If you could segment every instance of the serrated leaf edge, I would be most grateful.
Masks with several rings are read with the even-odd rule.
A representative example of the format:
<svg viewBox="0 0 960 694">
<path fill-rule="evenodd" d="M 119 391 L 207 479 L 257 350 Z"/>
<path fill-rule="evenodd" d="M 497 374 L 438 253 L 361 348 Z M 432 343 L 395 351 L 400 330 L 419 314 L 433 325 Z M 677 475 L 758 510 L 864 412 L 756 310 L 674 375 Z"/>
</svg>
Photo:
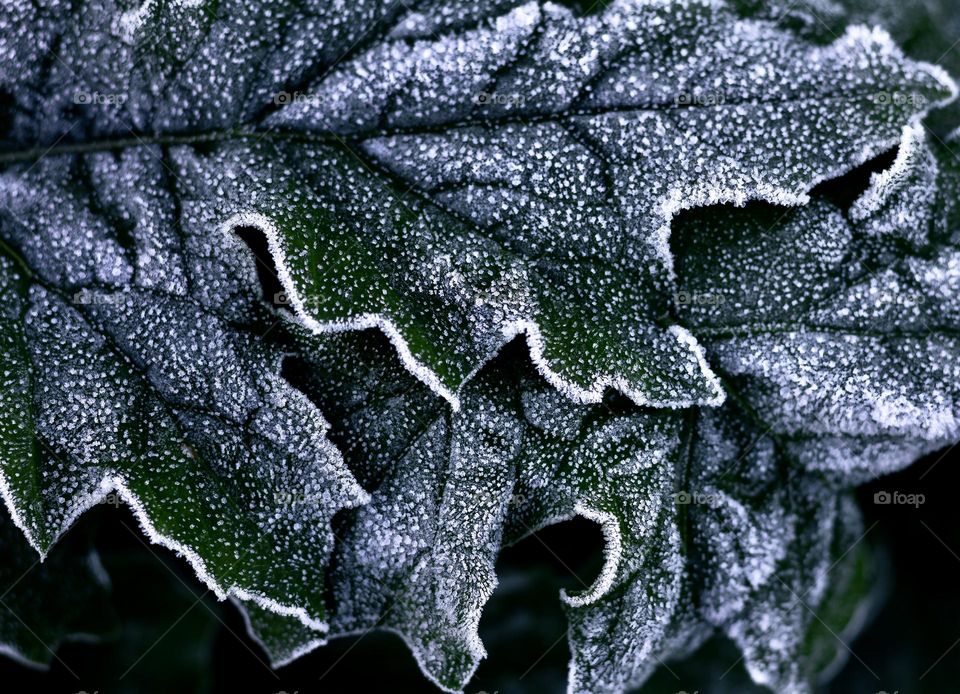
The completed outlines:
<svg viewBox="0 0 960 694">
<path fill-rule="evenodd" d="M 316 630 L 318 635 L 316 638 L 296 648 L 287 657 L 276 659 L 272 656 L 271 651 L 255 630 L 246 607 L 237 597 L 231 595 L 230 600 L 236 607 L 242 618 L 247 635 L 267 654 L 272 669 L 278 669 L 285 666 L 306 655 L 318 648 L 327 644 L 328 640 L 326 637 L 327 629 Z"/>
<path fill-rule="evenodd" d="M 449 404 L 455 413 L 461 409 L 459 393 L 463 386 L 508 343 L 521 334 L 525 335 L 531 359 L 537 369 L 548 382 L 572 400 L 586 404 L 600 403 L 607 388 L 621 392 L 640 406 L 673 409 L 690 407 L 689 401 L 656 401 L 629 387 L 625 379 L 613 377 L 598 378 L 589 388 L 582 388 L 568 381 L 549 367 L 544 356 L 545 345 L 539 325 L 531 320 L 512 321 L 501 326 L 503 340 L 454 391 L 444 385 L 433 370 L 414 356 L 407 342 L 394 322 L 382 314 L 367 313 L 348 319 L 320 321 L 310 316 L 295 284 L 278 229 L 267 216 L 252 209 L 234 214 L 221 224 L 221 233 L 228 233 L 240 226 L 254 227 L 264 235 L 280 281 L 297 321 L 315 335 L 378 328 L 394 346 L 405 368 Z M 690 185 L 673 188 L 665 194 L 656 212 L 660 223 L 651 242 L 671 281 L 675 281 L 675 268 L 669 246 L 672 219 L 682 211 L 713 204 L 726 203 L 741 206 L 752 200 L 764 200 L 773 204 L 796 207 L 810 203 L 809 191 L 821 183 L 841 176 L 900 143 L 902 138 L 898 136 L 879 142 L 873 147 L 864 149 L 853 159 L 805 182 L 803 193 L 776 186 L 762 187 L 751 196 L 735 188 L 723 188 L 707 192 Z M 718 408 L 726 401 L 726 394 L 720 381 L 707 362 L 704 350 L 694 335 L 681 326 L 674 324 L 667 331 L 691 350 L 704 378 L 713 387 L 714 395 L 698 404 Z M 883 28 L 852 24 L 831 46 L 871 44 L 885 54 L 909 60 Z M 929 112 L 953 102 L 960 92 L 960 88 L 941 66 L 911 60 L 949 92 L 944 99 L 929 104 L 910 118 L 904 130 L 923 128 L 922 122 Z"/>
</svg>

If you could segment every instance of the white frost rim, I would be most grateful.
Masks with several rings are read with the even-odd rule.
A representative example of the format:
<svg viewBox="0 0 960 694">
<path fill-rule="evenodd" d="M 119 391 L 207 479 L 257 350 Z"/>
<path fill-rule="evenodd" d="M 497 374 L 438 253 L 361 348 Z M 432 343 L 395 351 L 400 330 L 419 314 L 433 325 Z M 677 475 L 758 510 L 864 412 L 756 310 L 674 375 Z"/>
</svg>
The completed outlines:
<svg viewBox="0 0 960 694">
<path fill-rule="evenodd" d="M 454 411 L 460 411 L 461 405 L 459 395 L 444 385 L 433 370 L 414 356 L 407 342 L 394 322 L 382 314 L 367 313 L 347 320 L 319 321 L 309 315 L 302 297 L 297 288 L 277 228 L 271 220 L 260 212 L 248 211 L 232 215 L 221 226 L 221 233 L 229 234 L 237 227 L 253 227 L 263 233 L 267 241 L 268 249 L 277 268 L 277 276 L 298 323 L 316 335 L 379 328 L 394 346 L 405 368 L 434 392 L 446 400 Z M 531 358 L 535 366 L 548 382 L 571 399 L 584 403 L 601 403 L 606 388 L 613 388 L 625 394 L 638 405 L 659 408 L 689 407 L 692 402 L 683 400 L 656 400 L 631 387 L 627 379 L 620 377 L 599 378 L 587 390 L 568 381 L 550 367 L 544 355 L 545 343 L 539 326 L 535 321 L 519 320 L 502 325 L 503 342 L 488 356 L 484 363 L 518 335 L 525 334 Z M 713 388 L 714 394 L 701 404 L 709 406 L 721 406 L 727 396 L 708 363 L 703 350 L 694 336 L 680 326 L 668 327 L 667 332 L 690 350 L 703 376 Z M 471 373 L 464 381 L 470 381 Z"/>
<path fill-rule="evenodd" d="M 897 155 L 892 165 L 884 171 L 872 174 L 870 184 L 867 189 L 853 204 L 850 210 L 851 218 L 855 221 L 861 221 L 878 211 L 895 191 L 897 184 L 909 174 L 915 159 L 926 154 L 925 146 L 927 141 L 926 132 L 920 124 L 908 124 L 903 130 Z"/>
<path fill-rule="evenodd" d="M 50 663 L 33 660 L 11 644 L 0 643 L 0 655 L 7 657 L 22 665 L 34 670 L 44 672 L 49 671 Z M 65 643 L 88 643 L 95 644 L 104 642 L 103 636 L 82 632 L 64 634 L 53 643 L 45 644 L 53 654 Z"/>
<path fill-rule="evenodd" d="M 327 623 L 313 617 L 303 608 L 285 605 L 263 595 L 236 586 L 222 587 L 207 569 L 204 560 L 190 547 L 160 533 L 152 523 L 141 501 L 130 489 L 122 476 L 114 474 L 103 477 L 97 491 L 81 499 L 64 521 L 57 539 L 85 512 L 100 502 L 109 494 L 116 493 L 127 505 L 135 516 L 143 532 L 152 543 L 161 545 L 187 560 L 199 580 L 211 590 L 220 601 L 232 596 L 255 603 L 275 613 L 296 618 L 307 627 L 319 631 L 326 631 Z M 45 560 L 49 550 L 43 550 L 35 540 L 29 527 L 16 507 L 6 475 L 0 472 L 0 493 L 15 525 L 22 531 L 27 541 L 39 553 L 41 561 Z"/>
<path fill-rule="evenodd" d="M 363 635 L 371 631 L 390 633 L 398 636 L 414 657 L 414 660 L 424 677 L 441 690 L 450 694 L 462 694 L 463 688 L 459 689 L 451 688 L 441 683 L 425 666 L 424 652 L 403 632 L 395 627 L 386 625 L 378 625 L 373 627 L 362 629 L 357 629 L 334 633 L 329 636 L 329 640 Z M 471 680 L 481 661 L 475 660 L 470 666 L 467 678 L 467 684 Z M 487 654 L 484 650 L 483 658 Z"/>
<path fill-rule="evenodd" d="M 561 590 L 561 598 L 564 602 L 572 607 L 582 607 L 590 604 L 602 598 L 612 588 L 623 554 L 619 520 L 611 513 L 590 508 L 579 502 L 574 506 L 575 514 L 579 515 L 600 525 L 605 541 L 603 550 L 605 561 L 600 574 L 586 591 L 580 594 L 571 596 L 565 589 Z"/>
<path fill-rule="evenodd" d="M 316 630 L 318 635 L 315 639 L 310 640 L 293 649 L 285 656 L 276 659 L 266 644 L 255 631 L 246 606 L 240 599 L 231 596 L 230 601 L 234 604 L 241 616 L 248 636 L 261 648 L 268 657 L 272 668 L 279 669 L 308 654 L 319 647 L 327 644 L 326 630 Z"/>
<path fill-rule="evenodd" d="M 405 368 L 458 411 L 461 406 L 459 395 L 443 384 L 436 372 L 415 357 L 396 324 L 383 314 L 366 313 L 348 320 L 318 321 L 310 316 L 295 284 L 277 228 L 271 220 L 260 212 L 250 210 L 234 214 L 222 224 L 221 231 L 228 232 L 238 226 L 252 226 L 264 234 L 281 283 L 298 322 L 314 334 L 320 334 L 379 328 L 394 346 Z M 809 191 L 820 183 L 840 176 L 899 143 L 902 137 L 896 136 L 866 147 L 848 161 L 806 181 L 803 192 L 775 186 L 759 186 L 750 195 L 737 188 L 706 189 L 696 185 L 684 185 L 670 189 L 657 206 L 661 222 L 651 242 L 664 263 L 670 278 L 674 279 L 673 259 L 668 247 L 672 220 L 681 211 L 710 204 L 727 203 L 742 205 L 751 200 L 761 200 L 783 206 L 800 206 L 809 203 Z M 627 379 L 620 377 L 601 377 L 588 388 L 583 388 L 567 380 L 549 366 L 544 356 L 544 342 L 539 325 L 535 321 L 519 320 L 502 325 L 504 341 L 487 359 L 492 358 L 507 342 L 524 332 L 532 361 L 548 382 L 571 399 L 584 403 L 601 403 L 605 389 L 610 388 L 620 391 L 639 405 L 657 408 L 683 408 L 697 403 L 685 400 L 656 401 L 629 385 Z M 845 34 L 823 50 L 833 49 L 842 44 L 871 45 L 885 54 L 908 60 L 886 31 L 861 25 L 847 27 Z M 716 407 L 725 403 L 726 393 L 707 361 L 703 350 L 692 333 L 675 324 L 667 330 L 691 351 L 704 378 L 714 391 L 714 395 L 699 404 Z M 938 66 L 911 60 L 918 68 L 931 76 L 949 92 L 949 97 L 929 104 L 910 118 L 906 130 L 922 128 L 922 120 L 931 110 L 946 105 L 957 98 L 959 88 L 946 71 Z"/>
</svg>

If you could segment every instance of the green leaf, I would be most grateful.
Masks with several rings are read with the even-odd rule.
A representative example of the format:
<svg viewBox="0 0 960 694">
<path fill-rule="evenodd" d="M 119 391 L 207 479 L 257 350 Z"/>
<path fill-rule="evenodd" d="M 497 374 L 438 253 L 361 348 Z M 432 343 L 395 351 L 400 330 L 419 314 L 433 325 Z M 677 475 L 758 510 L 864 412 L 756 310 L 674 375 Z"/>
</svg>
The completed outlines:
<svg viewBox="0 0 960 694">
<path fill-rule="evenodd" d="M 480 610 L 493 589 L 492 567 L 499 547 L 575 513 L 600 523 L 606 539 L 606 565 L 594 583 L 579 594 L 565 595 L 571 626 L 571 691 L 620 691 L 642 683 L 660 661 L 687 654 L 717 629 L 738 643 L 752 677 L 778 691 L 809 691 L 842 648 L 834 635 L 859 627 L 870 600 L 868 558 L 859 547 L 864 531 L 844 488 L 910 463 L 917 454 L 956 439 L 957 359 L 948 349 L 958 321 L 954 238 L 937 199 L 951 195 L 953 165 L 935 158 L 918 130 L 907 130 L 897 159 L 846 212 L 825 193 L 798 211 L 761 208 L 685 216 L 676 231 L 677 316 L 700 336 L 733 398 L 722 409 L 647 411 L 615 397 L 593 406 L 574 403 L 552 388 L 513 346 L 465 386 L 460 411 L 447 410 L 367 336 L 298 337 L 303 381 L 299 384 L 332 419 L 334 439 L 373 500 L 339 525 L 333 576 L 334 634 L 383 627 L 401 632 L 429 677 L 448 690 L 462 689 L 484 652 L 476 637 Z M 889 397 L 896 398 L 898 417 L 886 416 Z M 892 300 L 866 290 L 874 285 L 894 294 Z M 924 352 L 943 356 L 918 363 Z M 917 194 L 935 184 L 937 195 Z"/>
<path fill-rule="evenodd" d="M 718 629 L 736 640 L 755 678 L 789 691 L 807 691 L 823 660 L 810 612 L 832 606 L 825 579 L 857 521 L 839 489 L 957 438 L 955 213 L 926 194 L 943 173 L 924 152 L 918 121 L 957 92 L 944 71 L 908 60 L 882 31 L 855 27 L 823 46 L 757 16 L 745 19 L 724 3 L 623 0 L 588 18 L 548 3 L 423 3 L 414 10 L 370 1 L 339 5 L 146 2 L 141 4 L 7 3 L 0 12 L 3 109 L 0 232 L 1 490 L 15 520 L 36 548 L 45 553 L 79 514 L 111 492 L 128 501 L 151 538 L 182 553 L 216 594 L 255 603 L 249 624 L 280 664 L 324 638 L 328 558 L 334 634 L 383 627 L 401 632 L 430 678 L 450 691 L 463 687 L 484 653 L 476 625 L 495 584 L 494 561 L 501 546 L 575 514 L 599 523 L 606 539 L 605 567 L 592 585 L 562 596 L 571 620 L 571 691 L 619 691 L 642 683 L 660 660 L 684 655 Z M 298 382 L 320 408 L 280 377 L 281 353 L 262 338 L 275 327 L 257 300 L 251 259 L 233 232 L 251 226 L 265 234 L 283 292 L 277 297 L 311 333 L 294 346 L 310 369 Z M 896 164 L 848 211 L 811 189 L 895 145 L 905 125 L 909 133 Z M 753 210 L 713 216 L 669 239 L 676 215 L 686 208 L 751 200 L 803 207 L 760 228 Z M 889 289 L 916 292 L 924 306 L 904 311 L 872 298 Z M 376 326 L 389 338 L 402 360 L 369 334 L 325 335 Z M 530 357 L 503 346 L 524 333 Z M 700 294 L 733 302 L 683 302 Z"/>
<path fill-rule="evenodd" d="M 698 557 L 692 561 L 703 578 L 701 609 L 704 619 L 734 641 L 743 655 L 744 663 L 753 680 L 777 692 L 812 692 L 818 678 L 848 647 L 838 634 L 849 637 L 863 626 L 863 614 L 872 601 L 874 583 L 850 575 L 852 561 L 858 561 L 858 570 L 870 574 L 870 557 L 863 552 L 864 530 L 854 500 L 816 477 L 797 475 L 795 462 L 760 431 L 707 415 L 698 446 L 702 469 L 693 476 L 696 486 L 690 493 L 691 503 L 697 504 L 691 544 Z"/>
<path fill-rule="evenodd" d="M 821 681 L 828 680 L 846 663 L 851 654 L 847 643 L 853 639 L 872 615 L 886 589 L 885 580 L 880 574 L 881 563 L 877 562 L 869 547 L 864 547 L 862 536 L 854 538 L 840 526 L 838 534 L 840 558 L 835 566 L 831 567 L 829 581 L 815 620 L 811 624 L 804 641 L 802 658 L 818 676 Z M 855 542 L 852 549 L 849 544 L 851 540 Z"/>
<path fill-rule="evenodd" d="M 325 434 L 328 425 L 319 412 L 279 375 L 281 354 L 258 338 L 252 262 L 239 239 L 215 239 L 181 219 L 175 199 L 163 188 L 164 166 L 158 147 L 74 159 L 48 157 L 20 175 L 4 174 L 0 185 L 5 249 L 0 259 L 0 358 L 2 383 L 0 489 L 17 525 L 42 557 L 80 514 L 112 493 L 129 505 L 151 539 L 182 554 L 220 599 L 231 593 L 322 627 L 324 602 L 314 594 L 332 545 L 329 522 L 335 512 L 366 499 Z M 316 498 L 310 506 L 287 503 L 292 490 Z"/>
<path fill-rule="evenodd" d="M 485 652 L 476 632 L 481 612 L 497 581 L 492 567 L 500 547 L 576 514 L 599 523 L 605 538 L 605 564 L 598 578 L 582 591 L 562 595 L 571 624 L 571 691 L 622 691 L 643 682 L 661 660 L 686 654 L 718 628 L 736 637 L 757 672 L 775 671 L 790 687 L 803 688 L 823 663 L 808 664 L 801 648 L 824 593 L 826 576 L 845 547 L 832 533 L 857 528 L 856 510 L 838 500 L 835 486 L 811 475 L 786 475 L 790 460 L 772 440 L 756 445 L 763 431 L 729 404 L 719 411 L 668 413 L 640 409 L 619 397 L 591 406 L 569 402 L 541 378 L 515 343 L 464 388 L 462 408 L 456 413 L 444 407 L 389 356 L 389 348 L 364 334 L 308 338 L 301 333 L 303 387 L 333 419 L 333 440 L 343 443 L 347 462 L 371 492 L 371 501 L 337 525 L 338 546 L 333 559 L 331 635 L 354 634 L 378 627 L 395 631 L 407 642 L 427 676 L 446 691 L 462 690 Z M 288 620 L 251 611 L 250 627 L 276 661 L 313 646 L 318 638 Z M 780 661 L 768 662 L 754 652 L 768 635 L 744 631 L 745 624 L 776 618 L 782 640 L 794 645 Z M 784 598 L 780 578 L 805 593 L 806 603 Z M 777 671 L 797 662 L 796 671 Z"/>
<path fill-rule="evenodd" d="M 645 574 L 668 591 L 650 597 L 640 581 L 623 587 L 632 590 L 633 609 L 651 621 L 677 608 L 681 565 L 674 516 L 672 468 L 664 463 L 680 449 L 681 417 L 641 413 L 622 401 L 619 416 L 602 404 L 588 408 L 567 401 L 542 380 L 515 345 L 474 379 L 463 392 L 463 407 L 456 413 L 442 406 L 426 388 L 412 380 L 369 335 L 312 338 L 303 356 L 310 360 L 309 383 L 301 384 L 338 422 L 333 438 L 344 443 L 346 458 L 365 485 L 375 486 L 370 503 L 337 530 L 341 540 L 333 562 L 333 634 L 355 633 L 379 626 L 399 632 L 410 645 L 426 674 L 444 689 L 461 689 L 485 653 L 476 633 L 481 609 L 497 584 L 492 565 L 504 540 L 515 540 L 537 528 L 579 514 L 601 522 L 609 547 L 603 575 L 584 593 L 564 596 L 584 634 L 574 640 L 589 645 L 598 635 L 589 620 L 605 620 L 590 607 L 629 575 Z M 617 445 L 620 474 L 606 474 L 607 456 Z M 586 408 L 598 421 L 582 425 L 580 419 Z M 260 635 L 269 628 L 252 621 Z"/>
<path fill-rule="evenodd" d="M 326 630 L 316 630 L 292 618 L 264 608 L 252 601 L 240 601 L 233 599 L 244 619 L 248 634 L 253 638 L 269 657 L 271 667 L 280 668 L 321 646 L 326 644 Z"/>
<path fill-rule="evenodd" d="M 5 512 L 0 512 L 0 632 L 0 652 L 30 666 L 45 667 L 51 663 L 58 645 L 65 640 L 96 640 L 114 633 L 116 625 L 110 601 L 110 582 L 87 535 L 71 535 L 42 563 Z"/>
<path fill-rule="evenodd" d="M 960 434 L 960 303 L 960 253 L 952 220 L 944 219 L 942 197 L 957 197 L 956 163 L 938 163 L 921 129 L 907 129 L 895 164 L 875 178 L 847 213 L 825 198 L 797 210 L 729 211 L 709 217 L 693 214 L 676 231 L 679 320 L 705 343 L 711 362 L 734 380 L 737 389 L 776 436 L 784 437 L 793 457 L 804 466 L 856 483 L 903 468 L 924 454 L 955 442 Z"/>
<path fill-rule="evenodd" d="M 10 41 L 15 62 L 28 62 L 43 45 L 54 45 L 68 60 L 54 61 L 47 74 L 15 76 L 12 137 L 51 145 L 62 134 L 75 150 L 123 148 L 149 142 L 198 143 L 172 149 L 172 168 L 185 214 L 203 220 L 211 234 L 246 224 L 266 232 L 290 306 L 316 332 L 378 326 L 392 339 L 409 368 L 457 408 L 462 384 L 514 336 L 524 332 L 536 364 L 551 383 L 583 402 L 597 402 L 609 386 L 648 406 L 719 405 L 724 395 L 695 338 L 669 319 L 671 262 L 667 240 L 671 218 L 685 207 L 760 199 L 779 204 L 803 204 L 810 188 L 892 145 L 901 127 L 955 94 L 956 87 L 943 72 L 905 59 L 884 33 L 853 28 L 828 46 L 813 45 L 765 21 L 741 18 L 726 5 L 706 2 L 662 3 L 623 0 L 590 17 L 551 4 L 465 3 L 444 9 L 428 3 L 414 11 L 389 10 L 375 2 L 355 3 L 343 17 L 329 7 L 305 16 L 298 3 L 282 2 L 264 18 L 244 4 L 145 3 L 138 8 L 61 13 L 33 10 L 41 35 L 36 42 Z M 69 122 L 70 105 L 82 111 L 90 133 L 51 133 Z M 377 18 L 384 32 L 357 37 L 356 22 Z M 894 87 L 913 96 L 907 100 L 885 99 Z M 280 42 L 274 32 L 290 26 L 293 33 Z"/>
</svg>

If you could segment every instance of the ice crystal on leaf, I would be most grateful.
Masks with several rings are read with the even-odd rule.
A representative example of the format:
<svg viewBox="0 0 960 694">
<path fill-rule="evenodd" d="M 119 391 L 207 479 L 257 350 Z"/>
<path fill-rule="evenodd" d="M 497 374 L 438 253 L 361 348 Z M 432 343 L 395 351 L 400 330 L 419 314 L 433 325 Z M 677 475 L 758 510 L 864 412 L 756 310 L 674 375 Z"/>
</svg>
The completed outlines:
<svg viewBox="0 0 960 694">
<path fill-rule="evenodd" d="M 525 332 L 536 364 L 553 384 L 583 401 L 595 402 L 609 385 L 650 406 L 719 404 L 723 395 L 695 340 L 679 326 L 662 324 L 672 271 L 667 243 L 671 216 L 686 207 L 759 198 L 784 205 L 803 202 L 814 183 L 866 159 L 896 141 L 900 126 L 952 92 L 948 77 L 928 67 L 906 62 L 883 34 L 854 27 L 828 47 L 812 47 L 765 23 L 751 23 L 712 3 L 614 3 L 599 17 L 578 18 L 559 6 L 527 4 L 488 25 L 459 34 L 384 43 L 337 67 L 295 101 L 270 116 L 266 124 L 283 132 L 333 133 L 357 142 L 349 156 L 368 168 L 386 170 L 403 196 L 408 188 L 440 209 L 401 206 L 419 218 L 397 236 L 401 223 L 364 223 L 366 240 L 345 286 L 315 259 L 347 255 L 345 246 L 317 236 L 304 246 L 274 199 L 256 208 L 284 225 L 280 231 L 267 227 L 297 313 L 315 330 L 334 329 L 345 314 L 353 325 L 380 325 L 394 338 L 411 368 L 455 404 L 458 387 L 495 351 L 518 332 Z M 312 208 L 330 209 L 344 197 L 311 185 Z M 393 259 L 391 281 L 369 267 L 385 257 Z M 895 85 L 911 95 L 910 100 L 881 99 Z M 294 175 L 301 180 L 316 168 L 301 160 Z M 307 305 L 303 297 L 324 297 L 325 305 Z M 328 213 L 305 219 L 327 226 Z M 322 181 L 337 181 L 323 166 Z"/>
<path fill-rule="evenodd" d="M 338 526 L 338 548 L 333 559 L 331 636 L 356 633 L 379 626 L 402 634 L 428 676 L 446 690 L 461 690 L 485 653 L 476 633 L 482 607 L 495 588 L 494 561 L 500 548 L 550 524 L 578 515 L 601 524 L 606 544 L 606 561 L 599 578 L 582 592 L 562 595 L 571 621 L 571 692 L 620 691 L 642 683 L 659 661 L 690 648 L 716 629 L 723 629 L 740 644 L 757 679 L 799 691 L 836 655 L 836 646 L 813 635 L 816 621 L 808 610 L 826 607 L 828 587 L 842 591 L 836 580 L 866 561 L 859 552 L 832 568 L 858 534 L 858 513 L 834 482 L 815 475 L 784 475 L 789 455 L 770 439 L 757 440 L 763 430 L 730 403 L 717 411 L 654 412 L 614 397 L 594 406 L 572 403 L 548 386 L 515 343 L 466 386 L 461 411 L 451 412 L 391 360 L 387 346 L 361 334 L 307 339 L 302 353 L 310 362 L 308 382 L 300 385 L 332 416 L 333 437 L 372 499 Z M 320 642 L 297 624 L 255 609 L 249 616 L 251 628 L 280 663 Z M 866 592 L 862 581 L 842 595 L 833 630 L 849 625 Z"/>
<path fill-rule="evenodd" d="M 798 438 L 793 455 L 806 466 L 826 472 L 858 470 L 864 481 L 907 465 L 919 456 L 953 442 L 960 436 L 960 346 L 958 342 L 960 257 L 954 230 L 943 214 L 942 196 L 956 197 L 956 164 L 945 151 L 946 167 L 941 169 L 920 128 L 907 130 L 893 167 L 874 177 L 868 190 L 852 205 L 848 215 L 825 199 L 786 214 L 770 209 L 754 216 L 736 211 L 706 219 L 694 218 L 677 232 L 676 246 L 681 303 L 679 319 L 707 344 L 711 362 L 734 379 L 776 433 Z"/>
<path fill-rule="evenodd" d="M 832 632 L 857 624 L 870 584 L 869 556 L 857 546 L 860 519 L 845 489 L 959 438 L 958 165 L 924 138 L 920 119 L 957 93 L 946 72 L 906 57 L 883 30 L 854 24 L 826 42 L 762 12 L 710 0 L 619 0 L 583 18 L 553 3 L 469 0 L 450 3 L 324 2 L 14 2 L 0 8 L 0 163 L 0 489 L 15 523 L 44 555 L 82 512 L 113 491 L 130 504 L 150 538 L 182 553 L 216 594 L 243 604 L 250 628 L 278 666 L 335 636 L 379 626 L 401 633 L 430 679 L 454 692 L 465 685 L 485 652 L 476 627 L 496 583 L 494 563 L 501 547 L 575 514 L 599 524 L 605 538 L 605 566 L 591 587 L 562 596 L 571 621 L 571 692 L 622 691 L 642 683 L 659 661 L 688 652 L 715 630 L 737 643 L 753 678 L 779 691 L 805 692 L 838 653 Z M 898 157 L 849 208 L 816 188 L 899 144 Z M 237 232 L 261 232 L 278 275 L 273 309 L 262 301 L 252 259 Z M 296 388 L 280 375 L 283 355 L 296 359 Z"/>
</svg>

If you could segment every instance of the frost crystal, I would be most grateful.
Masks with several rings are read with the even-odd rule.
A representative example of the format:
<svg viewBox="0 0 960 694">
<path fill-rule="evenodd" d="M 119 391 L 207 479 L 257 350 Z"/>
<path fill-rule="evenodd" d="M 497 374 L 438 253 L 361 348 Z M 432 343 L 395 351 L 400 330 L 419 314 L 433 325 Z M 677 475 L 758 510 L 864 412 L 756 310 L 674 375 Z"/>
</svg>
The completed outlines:
<svg viewBox="0 0 960 694">
<path fill-rule="evenodd" d="M 954 240 L 929 195 L 914 195 L 914 180 L 939 181 L 936 198 L 956 189 L 956 166 L 934 154 L 918 130 L 907 129 L 895 165 L 875 178 L 849 214 L 821 194 L 797 211 L 758 207 L 685 217 L 675 234 L 677 319 L 697 335 L 736 399 L 719 409 L 650 412 L 613 398 L 597 405 L 578 405 L 548 386 L 512 347 L 467 384 L 459 412 L 446 411 L 363 334 L 298 339 L 311 375 L 305 389 L 330 416 L 349 465 L 374 498 L 345 523 L 335 571 L 333 633 L 355 632 L 378 624 L 402 633 L 427 675 L 447 690 L 462 689 L 483 653 L 475 632 L 480 609 L 492 590 L 489 572 L 499 546 L 578 513 L 603 527 L 607 560 L 599 578 L 580 594 L 564 595 L 571 621 L 571 691 L 622 691 L 642 683 L 660 661 L 687 652 L 715 629 L 724 632 L 741 648 L 751 677 L 777 691 L 808 692 L 820 673 L 843 657 L 831 632 L 856 629 L 871 601 L 872 571 L 857 510 L 842 488 L 909 464 L 917 455 L 958 439 L 957 356 L 951 341 L 957 325 Z M 866 288 L 875 285 L 902 292 L 894 277 L 909 285 L 917 311 L 887 308 L 906 296 L 873 300 Z M 907 233 L 917 236 L 923 254 L 894 254 Z"/>
<path fill-rule="evenodd" d="M 937 186 L 930 190 L 930 182 L 945 181 L 939 193 L 956 196 L 956 179 L 951 177 L 952 162 L 941 166 L 931 151 L 921 130 L 906 129 L 898 158 L 890 169 L 874 177 L 869 189 L 850 207 L 849 222 L 834 204 L 822 199 L 795 211 L 764 210 L 754 214 L 735 211 L 709 219 L 692 219 L 677 232 L 680 320 L 705 343 L 712 361 L 721 371 L 735 377 L 740 391 L 777 435 L 784 436 L 797 459 L 804 465 L 858 482 L 906 466 L 921 455 L 960 439 L 960 344 L 956 338 L 960 318 L 960 248 L 936 211 Z"/>
<path fill-rule="evenodd" d="M 496 584 L 492 568 L 499 549 L 547 525 L 580 515 L 601 525 L 605 539 L 606 564 L 594 583 L 580 592 L 562 595 L 571 623 L 571 692 L 623 691 L 642 683 L 659 661 L 685 652 L 715 629 L 725 630 L 742 648 L 754 677 L 790 691 L 802 691 L 836 654 L 836 643 L 817 636 L 809 606 L 826 610 L 831 596 L 825 570 L 835 564 L 836 578 L 851 570 L 844 554 L 859 523 L 857 512 L 831 482 L 814 475 L 783 479 L 790 455 L 762 436 L 761 426 L 729 404 L 717 411 L 650 412 L 614 396 L 597 405 L 581 405 L 562 398 L 536 372 L 517 344 L 511 345 L 464 388 L 462 409 L 453 413 L 393 361 L 386 343 L 364 334 L 311 337 L 297 333 L 309 379 L 302 386 L 333 420 L 332 438 L 342 445 L 348 465 L 371 492 L 372 502 L 356 510 L 339 527 L 332 580 L 334 604 L 330 635 L 356 634 L 377 626 L 398 632 L 409 645 L 426 675 L 448 692 L 462 690 L 485 652 L 476 632 L 481 610 Z M 248 616 L 250 627 L 278 662 L 316 646 L 320 640 L 297 624 L 254 610 Z M 860 581 L 843 594 L 844 606 L 861 605 L 866 590 Z M 854 613 L 840 608 L 831 627 L 839 630 L 854 622 Z M 805 600 L 786 598 L 782 581 Z M 849 560 L 865 563 L 857 552 Z"/>
</svg>

